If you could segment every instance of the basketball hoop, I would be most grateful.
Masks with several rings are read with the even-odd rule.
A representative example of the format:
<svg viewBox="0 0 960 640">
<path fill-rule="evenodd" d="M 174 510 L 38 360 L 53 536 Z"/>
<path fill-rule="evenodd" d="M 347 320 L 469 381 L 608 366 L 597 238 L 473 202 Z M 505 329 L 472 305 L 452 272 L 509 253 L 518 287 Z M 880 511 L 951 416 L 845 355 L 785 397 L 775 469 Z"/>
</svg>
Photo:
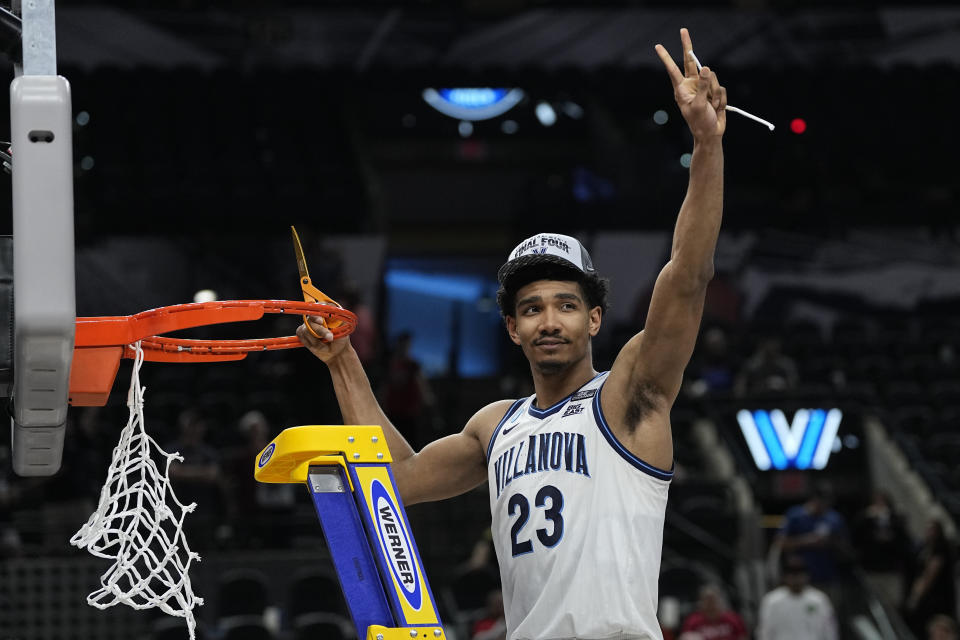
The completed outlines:
<svg viewBox="0 0 960 640">
<path fill-rule="evenodd" d="M 149 310 L 129 316 L 77 317 L 73 362 L 70 376 L 69 401 L 72 406 L 103 406 L 107 402 L 122 358 L 135 358 L 132 345 L 140 341 L 145 361 L 192 363 L 242 360 L 250 352 L 295 348 L 302 346 L 297 336 L 232 340 L 200 340 L 176 338 L 159 335 L 174 331 L 213 324 L 257 320 L 269 313 L 317 316 L 326 324 L 336 339 L 351 334 L 356 326 L 356 317 L 352 312 L 332 304 L 275 300 L 237 300 L 173 305 Z"/>
<path fill-rule="evenodd" d="M 123 357 L 132 358 L 134 363 L 128 395 L 129 418 L 114 452 L 96 511 L 71 539 L 71 544 L 114 562 L 101 577 L 101 588 L 87 596 L 89 605 L 103 609 L 122 603 L 137 609 L 158 607 L 166 613 L 185 618 L 191 640 L 195 637 L 194 607 L 203 604 L 203 599 L 194 595 L 189 576 L 190 565 L 201 557 L 190 549 L 183 531 L 184 519 L 197 505 L 178 501 L 169 476 L 171 462 L 184 460 L 177 452 L 166 452 L 146 433 L 143 407 L 145 387 L 140 384 L 139 371 L 144 360 L 189 363 L 243 360 L 249 352 L 294 348 L 302 345 L 296 336 L 234 340 L 202 340 L 173 338 L 159 334 L 218 323 L 258 320 L 266 313 L 286 313 L 319 317 L 337 339 L 348 335 L 356 328 L 356 315 L 336 304 L 271 300 L 244 300 L 184 304 L 157 308 L 129 316 L 91 317 L 77 318 L 68 402 L 75 406 L 103 406 L 107 401 Z M 166 461 L 158 466 L 155 456 Z"/>
</svg>

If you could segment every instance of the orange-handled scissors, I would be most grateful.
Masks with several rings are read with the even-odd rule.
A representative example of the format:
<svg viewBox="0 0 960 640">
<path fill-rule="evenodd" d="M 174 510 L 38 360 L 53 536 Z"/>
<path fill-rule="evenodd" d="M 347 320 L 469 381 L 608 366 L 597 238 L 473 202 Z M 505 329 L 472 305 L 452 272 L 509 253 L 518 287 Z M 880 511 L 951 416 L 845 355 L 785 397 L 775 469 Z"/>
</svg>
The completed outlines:
<svg viewBox="0 0 960 640">
<path fill-rule="evenodd" d="M 304 300 L 306 302 L 329 304 L 342 308 L 340 304 L 315 287 L 310 278 L 301 243 L 295 228 L 291 226 L 293 242 Z M 325 320 L 321 318 L 321 322 L 328 328 L 334 328 L 343 323 L 339 320 Z M 309 316 L 303 315 L 304 323 L 310 333 L 317 338 L 322 338 L 312 328 L 307 320 Z"/>
</svg>

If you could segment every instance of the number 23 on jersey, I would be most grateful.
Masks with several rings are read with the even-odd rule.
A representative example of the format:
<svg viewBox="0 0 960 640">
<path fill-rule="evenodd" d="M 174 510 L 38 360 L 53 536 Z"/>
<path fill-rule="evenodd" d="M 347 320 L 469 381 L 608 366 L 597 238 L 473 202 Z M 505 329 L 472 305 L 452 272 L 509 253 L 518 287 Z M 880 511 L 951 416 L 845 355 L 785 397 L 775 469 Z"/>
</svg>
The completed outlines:
<svg viewBox="0 0 960 640">
<path fill-rule="evenodd" d="M 543 546 L 551 548 L 558 544 L 563 537 L 564 523 L 562 512 L 564 502 L 562 493 L 558 488 L 552 485 L 546 485 L 539 489 L 534 498 L 535 507 L 544 509 L 544 515 L 548 522 L 548 527 L 535 529 L 536 537 Z M 531 535 L 523 531 L 529 519 L 531 507 L 528 499 L 523 493 L 516 493 L 510 497 L 507 507 L 509 516 L 519 515 L 511 528 L 511 549 L 513 558 L 534 551 L 534 545 Z"/>
</svg>

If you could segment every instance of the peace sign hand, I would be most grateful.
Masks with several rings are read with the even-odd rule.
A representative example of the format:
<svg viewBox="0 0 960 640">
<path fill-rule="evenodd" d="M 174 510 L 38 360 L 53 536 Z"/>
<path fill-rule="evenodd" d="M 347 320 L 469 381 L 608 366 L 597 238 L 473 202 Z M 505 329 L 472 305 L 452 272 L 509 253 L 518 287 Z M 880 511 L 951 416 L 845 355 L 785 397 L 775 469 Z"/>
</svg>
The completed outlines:
<svg viewBox="0 0 960 640">
<path fill-rule="evenodd" d="M 726 109 L 727 102 L 726 89 L 719 84 L 716 74 L 706 67 L 698 71 L 690 36 L 687 28 L 681 28 L 680 33 L 684 56 L 684 72 L 681 72 L 666 49 L 660 43 L 655 46 L 656 51 L 664 65 L 673 85 L 675 98 L 683 116 L 696 140 L 723 136 L 726 124 Z"/>
</svg>

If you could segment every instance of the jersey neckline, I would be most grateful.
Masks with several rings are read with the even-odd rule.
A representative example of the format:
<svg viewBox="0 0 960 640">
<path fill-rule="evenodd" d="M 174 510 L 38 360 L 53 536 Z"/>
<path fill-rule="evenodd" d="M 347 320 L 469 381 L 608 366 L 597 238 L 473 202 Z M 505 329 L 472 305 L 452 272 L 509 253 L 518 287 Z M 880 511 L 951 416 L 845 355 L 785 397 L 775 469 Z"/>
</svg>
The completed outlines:
<svg viewBox="0 0 960 640">
<path fill-rule="evenodd" d="M 536 399 L 536 394 L 529 397 L 530 401 L 527 413 L 531 416 L 541 420 L 554 414 L 576 394 L 585 387 L 593 382 L 598 378 L 609 372 L 604 371 L 598 373 L 592 378 L 573 391 L 567 396 L 556 403 L 545 409 L 539 409 L 534 406 Z"/>
</svg>

